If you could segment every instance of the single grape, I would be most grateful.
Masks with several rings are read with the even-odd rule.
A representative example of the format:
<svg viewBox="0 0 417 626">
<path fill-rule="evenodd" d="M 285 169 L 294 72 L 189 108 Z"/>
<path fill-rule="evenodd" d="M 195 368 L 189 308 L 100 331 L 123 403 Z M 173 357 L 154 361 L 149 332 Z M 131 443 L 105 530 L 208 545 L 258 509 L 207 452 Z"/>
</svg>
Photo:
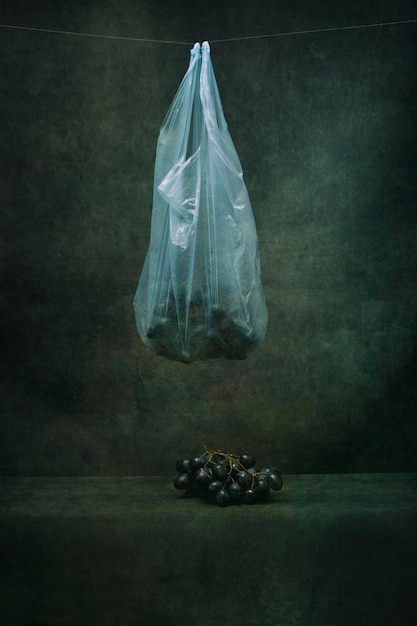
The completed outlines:
<svg viewBox="0 0 417 626">
<path fill-rule="evenodd" d="M 186 490 L 189 484 L 189 474 L 187 473 L 181 473 L 179 474 L 178 474 L 174 481 L 174 487 L 179 490 Z"/>
<path fill-rule="evenodd" d="M 256 495 L 260 498 L 265 499 L 269 496 L 270 492 L 270 487 L 269 487 L 267 478 L 261 476 L 255 480 L 255 484 L 254 487 Z"/>
<path fill-rule="evenodd" d="M 265 466 L 261 468 L 261 473 L 269 474 L 272 473 L 279 473 L 277 469 L 275 467 L 271 466 Z"/>
<path fill-rule="evenodd" d="M 255 479 L 255 486 L 256 490 L 260 492 L 260 493 L 267 490 L 268 488 L 268 479 L 267 475 L 257 475 Z"/>
<path fill-rule="evenodd" d="M 204 457 L 198 456 L 190 459 L 190 467 L 191 471 L 195 472 L 196 471 L 200 468 L 204 466 L 205 462 L 203 458 Z"/>
<path fill-rule="evenodd" d="M 211 471 L 208 470 L 203 468 L 199 468 L 196 472 L 195 477 L 196 482 L 201 486 L 205 486 L 204 487 L 208 485 L 212 478 Z"/>
<path fill-rule="evenodd" d="M 239 484 L 243 487 L 248 487 L 251 485 L 252 479 L 251 475 L 245 471 L 240 471 L 237 475 L 237 479 Z"/>
<path fill-rule="evenodd" d="M 216 494 L 216 502 L 218 506 L 226 506 L 228 505 L 230 501 L 230 497 L 229 492 L 225 489 L 220 489 Z"/>
<path fill-rule="evenodd" d="M 274 471 L 268 474 L 268 485 L 274 490 L 279 490 L 283 487 L 283 482 L 281 477 L 279 473 Z"/>
<path fill-rule="evenodd" d="M 216 493 L 222 488 L 222 484 L 221 482 L 217 480 L 212 480 L 208 485 L 208 491 L 211 493 Z"/>
<path fill-rule="evenodd" d="M 179 460 L 178 460 L 176 464 L 176 468 L 177 472 L 181 473 L 185 473 L 189 471 L 190 467 L 190 459 L 185 457 Z"/>
<path fill-rule="evenodd" d="M 239 461 L 245 468 L 249 468 L 255 466 L 256 461 L 254 457 L 244 453 L 239 456 Z"/>
<path fill-rule="evenodd" d="M 244 493 L 244 499 L 245 503 L 250 504 L 254 504 L 256 501 L 256 494 L 254 489 L 250 488 L 248 489 L 246 489 Z"/>
<path fill-rule="evenodd" d="M 233 502 L 237 502 L 241 500 L 243 492 L 242 486 L 238 483 L 234 482 L 229 487 L 229 492 L 231 499 Z"/>
<path fill-rule="evenodd" d="M 228 469 L 226 465 L 225 464 L 217 463 L 218 464 L 214 465 L 212 469 L 213 477 L 218 480 L 222 482 L 224 482 L 226 478 L 228 473 Z"/>
<path fill-rule="evenodd" d="M 228 460 L 227 456 L 226 456 L 222 454 L 215 454 L 212 460 L 215 461 L 216 464 L 227 465 L 229 464 L 229 460 Z"/>
</svg>

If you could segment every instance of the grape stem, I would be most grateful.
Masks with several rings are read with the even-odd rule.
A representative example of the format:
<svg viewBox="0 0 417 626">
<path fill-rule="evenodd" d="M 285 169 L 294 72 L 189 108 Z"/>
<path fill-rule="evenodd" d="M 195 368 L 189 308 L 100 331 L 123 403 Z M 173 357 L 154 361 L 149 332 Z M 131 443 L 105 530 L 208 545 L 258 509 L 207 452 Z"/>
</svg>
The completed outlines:
<svg viewBox="0 0 417 626">
<path fill-rule="evenodd" d="M 232 475 L 233 465 L 235 465 L 239 471 L 243 471 L 247 473 L 251 476 L 251 484 L 250 488 L 253 488 L 255 479 L 255 477 L 261 476 L 262 472 L 248 472 L 248 470 L 239 460 L 239 456 L 229 453 L 225 453 L 219 450 L 208 450 L 205 446 L 205 452 L 201 456 L 209 455 L 209 457 L 205 463 L 203 467 L 205 469 L 211 465 L 216 465 L 217 461 L 212 459 L 215 456 L 220 456 L 226 458 L 229 466 L 227 477 L 223 484 L 224 485 L 230 478 L 234 484 L 236 482 Z"/>
</svg>

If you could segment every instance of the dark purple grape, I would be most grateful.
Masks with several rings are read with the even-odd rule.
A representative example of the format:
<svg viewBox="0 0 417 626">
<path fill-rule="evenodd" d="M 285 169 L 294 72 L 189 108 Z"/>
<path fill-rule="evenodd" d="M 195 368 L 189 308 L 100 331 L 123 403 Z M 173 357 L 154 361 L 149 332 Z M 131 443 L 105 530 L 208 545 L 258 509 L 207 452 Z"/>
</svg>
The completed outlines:
<svg viewBox="0 0 417 626">
<path fill-rule="evenodd" d="M 254 504 L 256 501 L 256 494 L 254 489 L 250 488 L 248 489 L 246 489 L 244 493 L 244 499 L 245 503 L 250 504 Z"/>
<path fill-rule="evenodd" d="M 176 466 L 176 468 L 177 472 L 181 473 L 185 473 L 189 471 L 190 467 L 190 459 L 188 458 L 184 458 L 182 459 L 177 461 Z"/>
<path fill-rule="evenodd" d="M 196 472 L 195 477 L 196 482 L 201 486 L 207 486 L 211 480 L 212 478 L 211 471 L 203 468 L 199 468 Z"/>
<path fill-rule="evenodd" d="M 244 471 L 240 471 L 237 475 L 237 479 L 239 484 L 243 487 L 248 487 L 251 485 L 252 479 L 251 475 L 248 472 Z"/>
<path fill-rule="evenodd" d="M 224 455 L 220 454 L 215 454 L 217 455 L 214 455 L 212 460 L 217 464 L 226 465 L 230 464 L 229 463 L 228 457 Z"/>
<path fill-rule="evenodd" d="M 218 480 L 222 482 L 224 482 L 227 476 L 228 472 L 228 467 L 224 464 L 218 463 L 212 467 L 212 469 L 213 477 Z"/>
<path fill-rule="evenodd" d="M 268 474 L 268 485 L 274 490 L 279 490 L 282 488 L 283 484 L 282 478 L 278 472 L 275 471 Z"/>
<path fill-rule="evenodd" d="M 262 467 L 261 473 L 269 474 L 275 472 L 275 473 L 279 473 L 277 469 L 275 467 L 271 466 L 266 466 Z"/>
<path fill-rule="evenodd" d="M 229 487 L 229 492 L 231 499 L 233 502 L 237 502 L 241 500 L 243 492 L 242 486 L 238 483 L 234 482 Z"/>
<path fill-rule="evenodd" d="M 268 484 L 268 481 L 266 477 L 260 477 L 256 479 L 254 487 L 257 497 L 265 499 L 269 496 L 270 492 L 270 488 Z"/>
<path fill-rule="evenodd" d="M 179 490 L 186 490 L 189 484 L 189 474 L 187 473 L 181 473 L 175 478 L 174 483 L 174 487 Z"/>
<path fill-rule="evenodd" d="M 239 462 L 246 468 L 251 468 L 251 467 L 255 466 L 256 461 L 254 457 L 247 454 L 241 454 L 239 457 Z"/>
<path fill-rule="evenodd" d="M 195 472 L 196 471 L 200 468 L 204 466 L 205 462 L 203 458 L 204 457 L 199 456 L 198 457 L 194 457 L 190 459 L 190 467 L 191 471 Z"/>
<path fill-rule="evenodd" d="M 211 493 L 216 493 L 222 488 L 222 484 L 220 481 L 216 480 L 212 481 L 208 484 L 208 491 Z"/>
<path fill-rule="evenodd" d="M 230 501 L 230 497 L 229 492 L 225 489 L 220 489 L 216 494 L 216 502 L 218 506 L 226 506 L 228 505 Z"/>
</svg>

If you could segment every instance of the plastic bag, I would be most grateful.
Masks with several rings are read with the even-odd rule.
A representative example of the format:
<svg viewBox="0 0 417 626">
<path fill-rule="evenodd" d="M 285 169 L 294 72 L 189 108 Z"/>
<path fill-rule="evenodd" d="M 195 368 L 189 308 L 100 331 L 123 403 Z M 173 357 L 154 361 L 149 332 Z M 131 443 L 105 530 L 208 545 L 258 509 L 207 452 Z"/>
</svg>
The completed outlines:
<svg viewBox="0 0 417 626">
<path fill-rule="evenodd" d="M 254 218 L 239 159 L 228 131 L 211 62 L 208 41 L 201 46 L 197 42 L 191 51 L 190 64 L 160 129 L 155 162 L 153 204 L 150 243 L 133 304 L 138 331 L 144 343 L 158 354 L 173 359 L 188 362 L 222 357 L 244 359 L 249 351 L 262 342 L 266 333 L 267 313 L 261 282 L 258 242 Z"/>
</svg>

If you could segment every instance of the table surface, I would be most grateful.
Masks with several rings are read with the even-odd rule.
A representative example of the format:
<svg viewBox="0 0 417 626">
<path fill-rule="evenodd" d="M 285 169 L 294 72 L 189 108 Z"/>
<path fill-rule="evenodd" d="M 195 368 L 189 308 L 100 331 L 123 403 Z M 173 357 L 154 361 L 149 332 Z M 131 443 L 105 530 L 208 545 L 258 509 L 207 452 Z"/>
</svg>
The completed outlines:
<svg viewBox="0 0 417 626">
<path fill-rule="evenodd" d="M 188 515 L 192 512 L 201 516 L 225 515 L 238 516 L 285 516 L 308 512 L 309 516 L 366 514 L 383 515 L 394 511 L 408 513 L 417 510 L 417 473 L 401 473 L 395 474 L 315 474 L 283 475 L 284 487 L 280 492 L 273 492 L 268 503 L 220 508 L 200 499 L 186 497 L 173 487 L 173 476 L 91 477 L 4 477 L 0 479 L 0 516 L 45 516 L 59 513 L 60 517 L 94 515 L 156 515 Z"/>
<path fill-rule="evenodd" d="M 173 476 L 109 477 L 8 477 L 0 479 L 0 622 L 16 626 L 60 626 L 64 624 L 98 626 L 145 626 L 176 626 L 180 623 L 210 626 L 219 621 L 247 626 L 414 626 L 417 612 L 417 474 L 373 474 L 311 475 L 283 475 L 284 487 L 265 504 L 219 507 L 196 498 L 188 498 L 173 488 Z"/>
</svg>

